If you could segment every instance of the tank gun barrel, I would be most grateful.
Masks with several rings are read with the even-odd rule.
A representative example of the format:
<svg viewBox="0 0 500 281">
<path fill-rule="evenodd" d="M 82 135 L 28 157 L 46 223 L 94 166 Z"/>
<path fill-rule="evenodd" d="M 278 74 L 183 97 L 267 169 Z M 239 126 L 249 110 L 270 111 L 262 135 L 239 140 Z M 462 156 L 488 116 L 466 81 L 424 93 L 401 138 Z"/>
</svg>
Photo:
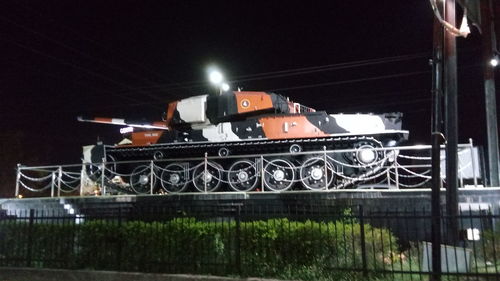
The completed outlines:
<svg viewBox="0 0 500 281">
<path fill-rule="evenodd" d="M 158 121 L 154 122 L 144 121 L 133 121 L 124 119 L 116 118 L 97 117 L 91 118 L 87 118 L 82 116 L 78 116 L 77 119 L 80 122 L 98 123 L 103 124 L 109 124 L 113 125 L 126 126 L 138 128 L 152 129 L 169 130 L 168 126 L 167 126 L 166 122 Z"/>
</svg>

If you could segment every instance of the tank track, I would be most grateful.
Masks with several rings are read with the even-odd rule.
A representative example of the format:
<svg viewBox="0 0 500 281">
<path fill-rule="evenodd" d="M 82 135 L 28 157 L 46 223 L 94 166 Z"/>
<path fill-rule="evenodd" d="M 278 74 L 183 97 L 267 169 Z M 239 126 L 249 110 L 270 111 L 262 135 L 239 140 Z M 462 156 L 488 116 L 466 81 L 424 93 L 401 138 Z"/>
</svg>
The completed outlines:
<svg viewBox="0 0 500 281">
<path fill-rule="evenodd" d="M 285 153 L 290 152 L 290 146 L 295 145 L 299 145 L 302 151 L 316 151 L 323 150 L 323 146 L 328 150 L 353 148 L 354 143 L 362 140 L 380 142 L 384 143 L 383 139 L 375 136 L 351 136 L 347 137 L 336 137 L 314 138 L 295 139 L 273 140 L 245 140 L 236 142 L 202 143 L 204 142 L 190 143 L 178 143 L 160 144 L 143 147 L 111 146 L 106 147 L 106 155 L 112 155 L 117 161 L 124 160 L 156 160 L 164 158 L 176 158 L 203 157 L 205 152 L 210 156 L 220 156 L 220 149 L 225 147 L 231 155 L 245 155 L 251 150 L 252 154 L 267 153 Z M 393 135 L 378 135 L 386 139 L 395 139 Z M 396 133 L 396 139 L 400 138 Z"/>
<path fill-rule="evenodd" d="M 321 152 L 324 148 L 328 150 L 349 149 L 357 148 L 368 144 L 375 148 L 382 147 L 391 140 L 400 140 L 398 134 L 381 134 L 381 135 L 275 140 L 252 140 L 236 142 L 206 143 L 174 143 L 154 145 L 143 147 L 117 146 L 106 146 L 106 154 L 109 161 L 146 161 L 166 159 L 175 161 L 163 162 L 156 168 L 156 186 L 162 185 L 164 190 L 169 193 L 183 192 L 187 189 L 203 191 L 205 169 L 197 158 L 203 157 L 206 152 L 210 156 L 226 156 L 220 154 L 221 149 L 227 149 L 228 154 L 243 156 L 242 160 L 222 157 L 209 161 L 209 177 L 218 178 L 207 191 L 211 192 L 221 189 L 228 191 L 252 191 L 259 185 L 261 174 L 256 170 L 265 165 L 266 183 L 266 189 L 277 191 L 289 190 L 294 186 L 299 188 L 316 190 L 323 189 L 324 166 L 322 158 L 314 154 L 294 156 L 293 152 Z M 335 180 L 327 185 L 334 189 L 351 187 L 364 178 L 376 174 L 383 167 L 384 163 L 366 167 L 360 162 L 356 153 L 350 152 L 344 152 L 339 154 L 329 153 L 331 160 L 329 169 L 336 170 L 347 176 L 344 180 Z M 128 193 L 147 193 L 149 189 L 151 176 L 148 164 L 135 164 L 126 162 L 112 165 L 111 169 L 120 173 L 134 175 L 124 179 L 129 183 L 127 187 L 110 185 L 109 188 Z M 250 168 L 255 174 L 240 173 L 246 184 L 237 180 L 228 181 L 230 176 L 238 176 L 238 171 L 244 171 Z M 173 186 L 165 187 L 164 182 L 175 181 L 180 183 L 178 188 Z M 385 159 L 385 152 L 379 150 L 375 159 Z M 258 155 L 275 154 L 263 160 L 259 160 Z M 302 186 L 295 184 L 286 184 L 301 179 Z M 300 146 L 298 151 L 291 151 L 296 144 Z M 330 170 L 328 178 L 335 177 Z M 240 165 L 234 168 L 235 172 L 231 173 L 233 165 Z M 310 170 L 302 170 L 303 165 Z M 309 175 L 299 174 L 299 170 Z M 206 182 L 212 181 L 207 177 Z M 340 167 L 345 165 L 340 172 Z M 286 174 L 290 172 L 294 176 Z M 282 153 L 287 155 L 278 156 Z M 223 179 L 227 182 L 222 184 Z M 310 179 L 315 176 L 314 181 Z"/>
</svg>

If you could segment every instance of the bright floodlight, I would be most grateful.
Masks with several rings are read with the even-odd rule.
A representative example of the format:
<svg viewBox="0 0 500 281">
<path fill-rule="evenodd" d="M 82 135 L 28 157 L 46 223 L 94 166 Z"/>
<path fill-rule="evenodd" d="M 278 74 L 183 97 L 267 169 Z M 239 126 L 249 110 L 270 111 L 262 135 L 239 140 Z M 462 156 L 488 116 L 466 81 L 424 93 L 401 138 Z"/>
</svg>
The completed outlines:
<svg viewBox="0 0 500 281">
<path fill-rule="evenodd" d="M 209 78 L 210 82 L 217 85 L 221 83 L 223 80 L 223 74 L 216 70 L 214 70 L 209 73 Z"/>
<path fill-rule="evenodd" d="M 496 56 L 490 60 L 490 65 L 494 67 L 495 67 L 499 64 L 499 60 L 498 56 Z"/>
<path fill-rule="evenodd" d="M 222 83 L 221 87 L 222 91 L 228 91 L 230 88 L 230 86 L 226 83 Z"/>
</svg>

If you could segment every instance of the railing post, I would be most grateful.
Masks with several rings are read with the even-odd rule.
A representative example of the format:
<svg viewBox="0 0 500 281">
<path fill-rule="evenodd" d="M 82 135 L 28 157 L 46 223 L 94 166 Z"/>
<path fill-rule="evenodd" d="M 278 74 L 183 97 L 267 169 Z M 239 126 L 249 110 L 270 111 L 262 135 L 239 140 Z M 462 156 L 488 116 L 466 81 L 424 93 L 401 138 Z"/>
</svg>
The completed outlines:
<svg viewBox="0 0 500 281">
<path fill-rule="evenodd" d="M 388 189 L 392 188 L 391 187 L 391 181 L 390 172 L 390 168 L 386 170 L 387 184 Z"/>
<path fill-rule="evenodd" d="M 62 166 L 59 166 L 58 168 L 58 172 L 57 187 L 58 191 L 57 189 L 57 197 L 60 197 L 61 193 L 62 176 Z"/>
<path fill-rule="evenodd" d="M 265 184 L 264 179 L 265 181 L 264 175 L 265 177 L 264 168 L 264 159 L 262 154 L 260 157 L 260 166 L 261 182 L 261 192 L 264 192 L 265 186 Z"/>
<path fill-rule="evenodd" d="M 324 164 L 324 171 L 325 186 L 325 190 L 328 190 L 328 174 L 327 176 L 328 171 L 327 158 L 326 150 L 326 146 L 323 146 L 323 152 L 324 156 L 323 154 Z"/>
<path fill-rule="evenodd" d="M 204 189 L 205 194 L 207 191 L 207 181 L 208 177 L 207 172 L 207 158 L 208 154 L 209 153 L 205 152 L 204 157 L 204 173 L 203 175 Z"/>
<path fill-rule="evenodd" d="M 79 195 L 82 196 L 83 196 L 83 189 L 85 182 L 85 165 L 83 161 L 82 162 L 82 167 L 80 177 L 80 186 Z"/>
<path fill-rule="evenodd" d="M 56 180 L 55 178 L 56 176 L 54 171 L 52 171 L 51 184 L 51 197 L 54 197 L 55 180 Z"/>
<path fill-rule="evenodd" d="M 394 164 L 395 170 L 395 180 L 396 188 L 399 189 L 399 177 L 398 166 L 399 166 L 397 161 L 397 157 L 395 151 L 393 151 L 393 152 L 395 156 Z"/>
<path fill-rule="evenodd" d="M 18 163 L 17 165 L 16 176 L 16 180 L 15 193 L 15 197 L 19 197 L 20 180 L 21 176 L 21 164 Z"/>
<path fill-rule="evenodd" d="M 364 223 L 364 213 L 363 206 L 359 204 L 359 213 L 360 233 L 362 262 L 362 268 L 364 278 L 368 277 L 367 259 L 366 254 L 365 230 Z"/>
<path fill-rule="evenodd" d="M 150 165 L 150 194 L 153 195 L 154 183 L 154 164 L 153 160 L 151 160 Z"/>
<path fill-rule="evenodd" d="M 104 158 L 102 159 L 101 170 L 101 195 L 106 195 L 105 178 L 105 165 L 106 159 Z"/>
<path fill-rule="evenodd" d="M 474 150 L 473 142 L 472 138 L 469 138 L 469 142 L 471 154 L 471 158 L 472 170 L 473 179 L 474 187 L 477 187 L 476 169 L 476 166 Z"/>
<path fill-rule="evenodd" d="M 325 177 L 325 190 L 328 190 L 328 165 L 326 163 L 326 146 L 323 146 L 323 159 L 325 171 L 324 179 Z"/>
</svg>

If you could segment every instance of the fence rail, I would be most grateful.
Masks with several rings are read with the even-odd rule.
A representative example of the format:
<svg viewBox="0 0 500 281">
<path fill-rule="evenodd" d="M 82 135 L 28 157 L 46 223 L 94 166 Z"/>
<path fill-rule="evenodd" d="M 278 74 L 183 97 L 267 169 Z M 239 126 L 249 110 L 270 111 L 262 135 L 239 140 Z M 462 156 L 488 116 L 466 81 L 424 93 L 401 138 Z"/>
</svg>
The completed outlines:
<svg viewBox="0 0 500 281">
<path fill-rule="evenodd" d="M 350 188 L 367 188 L 390 189 L 426 187 L 430 180 L 430 145 L 382 148 L 330 150 L 273 154 L 210 156 L 195 158 L 136 161 L 114 161 L 68 165 L 30 167 L 19 165 L 17 169 L 16 189 L 15 193 L 16 197 L 23 193 L 39 194 L 43 196 L 86 195 L 100 195 L 124 193 L 131 194 L 144 194 L 175 193 L 188 191 L 203 192 L 223 191 L 254 192 L 278 192 L 301 189 L 313 191 L 320 191 Z M 480 182 L 480 169 L 476 149 L 470 144 L 459 145 L 459 155 L 458 172 L 461 186 L 469 185 L 477 187 Z M 372 162 L 353 161 L 364 157 Z M 445 185 L 445 174 L 441 180 Z"/>
<path fill-rule="evenodd" d="M 49 268 L 89 269 L 153 272 L 210 274 L 291 278 L 306 278 L 303 274 L 313 274 L 317 277 L 353 274 L 365 278 L 373 277 L 382 280 L 427 280 L 431 272 L 431 248 L 429 244 L 431 216 L 424 210 L 367 210 L 360 206 L 289 205 L 284 206 L 225 204 L 217 205 L 123 209 L 117 213 L 101 216 L 29 210 L 0 216 L 0 266 L 21 266 Z M 442 216 L 442 226 L 452 219 L 458 220 L 462 234 L 460 241 L 449 242 L 442 246 L 442 274 L 467 280 L 500 280 L 500 241 L 499 216 L 494 214 L 488 209 L 461 210 L 459 217 Z M 447 241 L 448 234 L 444 231 L 442 241 Z"/>
</svg>

